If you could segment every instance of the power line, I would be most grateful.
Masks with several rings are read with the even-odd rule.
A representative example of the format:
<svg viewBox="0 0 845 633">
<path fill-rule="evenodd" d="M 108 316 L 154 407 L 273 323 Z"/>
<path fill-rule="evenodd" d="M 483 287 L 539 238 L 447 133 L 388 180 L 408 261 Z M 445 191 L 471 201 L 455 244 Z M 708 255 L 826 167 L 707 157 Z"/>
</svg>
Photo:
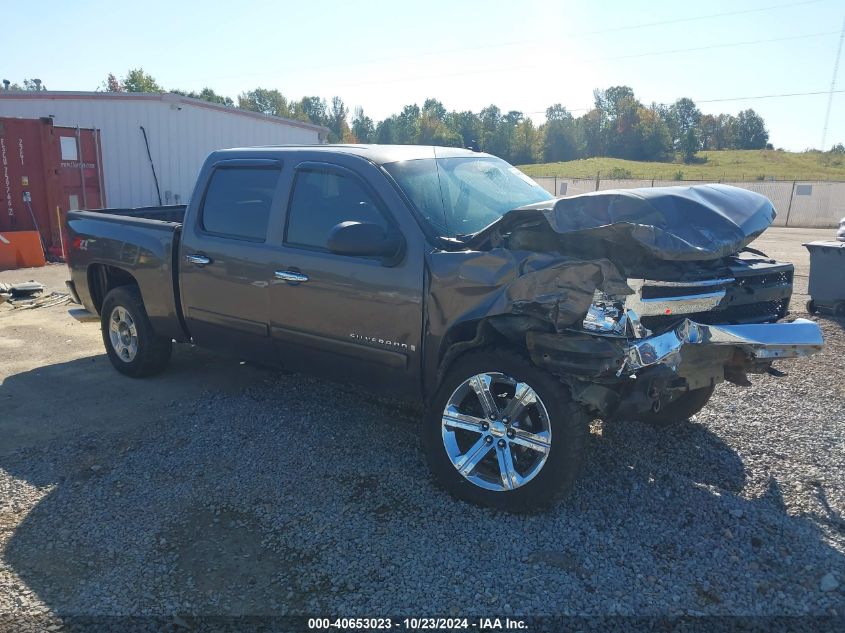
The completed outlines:
<svg viewBox="0 0 845 633">
<path fill-rule="evenodd" d="M 482 74 L 497 73 L 536 67 L 536 64 L 520 64 L 508 66 L 491 66 L 477 69 L 424 75 L 394 77 L 389 79 L 375 79 L 367 81 L 358 81 L 338 84 L 336 87 L 404 83 L 428 79 L 438 79 L 448 77 L 470 76 Z M 826 32 L 814 33 L 775 38 L 736 42 L 716 44 L 688 48 L 640 53 L 610 57 L 580 60 L 586 62 L 609 60 L 617 60 L 659 55 L 665 55 L 739 46 L 744 46 L 791 40 L 805 39 L 836 34 L 839 31 L 828 31 Z"/>
<path fill-rule="evenodd" d="M 643 53 L 615 56 L 591 59 L 585 61 L 604 61 L 637 58 L 660 55 L 665 55 L 678 53 L 700 51 L 741 46 L 801 39 L 831 35 L 839 33 L 839 31 L 828 31 L 816 33 L 767 39 L 762 39 L 729 43 L 708 45 L 703 46 L 679 49 L 674 49 Z"/>
<path fill-rule="evenodd" d="M 694 100 L 698 103 L 710 103 L 732 101 L 752 100 L 776 98 L 794 97 L 799 96 L 808 96 L 826 94 L 830 92 L 845 92 L 845 90 L 838 90 L 830 91 L 824 90 L 826 91 L 786 93 L 752 96 L 713 99 L 701 100 Z"/>
<path fill-rule="evenodd" d="M 616 27 L 589 32 L 585 32 L 585 34 L 596 34 L 638 29 L 647 27 L 668 25 L 714 18 L 747 14 L 784 8 L 792 8 L 817 3 L 823 0 L 805 0 L 804 2 L 792 3 L 788 3 L 763 7 L 727 12 L 673 19 L 641 24 Z"/>
<path fill-rule="evenodd" d="M 416 59 L 429 56 L 506 47 L 535 43 L 538 38 L 534 38 L 490 43 L 481 45 L 458 47 L 447 49 L 440 49 L 411 54 L 372 58 L 355 62 L 348 62 L 324 64 L 311 66 L 279 67 L 265 72 L 243 73 L 236 75 L 206 77 L 202 80 L 237 78 L 248 76 L 264 76 L 270 73 L 288 70 L 296 70 L 303 71 L 364 65 L 375 63 L 408 59 Z M 580 38 L 588 36 L 632 30 L 704 20 L 777 10 L 787 8 L 793 8 L 821 2 L 826 0 L 804 0 L 803 2 L 779 4 L 756 8 L 694 16 L 594 30 L 566 34 L 567 39 Z"/>
</svg>

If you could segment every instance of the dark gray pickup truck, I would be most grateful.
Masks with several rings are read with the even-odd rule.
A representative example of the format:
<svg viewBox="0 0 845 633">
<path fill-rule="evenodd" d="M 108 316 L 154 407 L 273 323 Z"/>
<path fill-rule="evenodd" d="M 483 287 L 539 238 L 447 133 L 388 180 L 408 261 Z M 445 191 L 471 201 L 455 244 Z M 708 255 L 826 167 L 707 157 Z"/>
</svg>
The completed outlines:
<svg viewBox="0 0 845 633">
<path fill-rule="evenodd" d="M 721 185 L 600 192 L 557 200 L 515 168 L 491 155 L 441 147 L 327 145 L 224 150 L 209 155 L 187 207 L 69 212 L 71 290 L 88 311 L 99 313 L 106 350 L 117 371 L 139 378 L 165 369 L 173 342 L 188 342 L 243 359 L 354 383 L 379 394 L 424 402 L 421 440 L 435 478 L 457 497 L 514 511 L 550 505 L 571 488 L 581 466 L 590 419 L 638 419 L 661 425 L 689 417 L 703 407 L 720 381 L 749 385 L 748 373 L 777 373 L 772 361 L 811 354 L 822 347 L 821 332 L 811 320 L 786 320 L 792 285 L 793 266 L 775 262 L 747 246 L 776 216 L 770 201 L 756 193 Z"/>
</svg>

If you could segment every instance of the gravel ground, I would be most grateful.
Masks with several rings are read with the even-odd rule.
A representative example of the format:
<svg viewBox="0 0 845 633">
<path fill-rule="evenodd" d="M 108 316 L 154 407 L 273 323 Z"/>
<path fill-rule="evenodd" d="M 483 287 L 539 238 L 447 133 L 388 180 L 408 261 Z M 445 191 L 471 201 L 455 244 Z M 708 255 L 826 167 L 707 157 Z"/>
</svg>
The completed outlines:
<svg viewBox="0 0 845 633">
<path fill-rule="evenodd" d="M 593 426 L 585 472 L 573 495 L 551 513 L 529 516 L 508 516 L 457 502 L 431 484 L 417 442 L 416 411 L 404 405 L 361 395 L 354 389 L 299 376 L 265 372 L 182 345 L 165 375 L 138 382 L 116 375 L 105 358 L 96 325 L 75 323 L 59 307 L 16 313 L 0 310 L 0 631 L 19 629 L 25 615 L 178 614 L 447 615 L 451 614 L 752 615 L 845 614 L 845 320 L 819 319 L 827 341 L 822 355 L 781 365 L 788 377 L 754 377 L 750 390 L 721 384 L 709 406 L 691 422 L 663 432 L 632 422 Z M 823 238 L 811 230 L 772 229 L 754 245 L 796 265 L 794 310 L 804 306 L 808 260 L 800 242 Z M 61 266 L 0 273 L 0 282 L 35 278 L 60 291 L 66 274 Z"/>
<path fill-rule="evenodd" d="M 233 394 L 209 394 L 184 402 L 172 401 L 167 415 L 119 435 L 89 434 L 5 453 L 0 464 L 0 613 L 121 614 L 510 614 L 845 614 L 845 366 L 845 321 L 820 320 L 828 343 L 822 355 L 790 363 L 788 378 L 758 377 L 750 390 L 722 384 L 709 406 L 690 423 L 662 432 L 631 422 L 593 426 L 585 474 L 570 499 L 546 515 L 508 516 L 458 502 L 433 487 L 418 447 L 414 409 L 360 395 L 351 389 L 296 375 L 264 374 L 260 383 Z M 112 383 L 115 417 L 120 415 L 120 376 Z"/>
</svg>

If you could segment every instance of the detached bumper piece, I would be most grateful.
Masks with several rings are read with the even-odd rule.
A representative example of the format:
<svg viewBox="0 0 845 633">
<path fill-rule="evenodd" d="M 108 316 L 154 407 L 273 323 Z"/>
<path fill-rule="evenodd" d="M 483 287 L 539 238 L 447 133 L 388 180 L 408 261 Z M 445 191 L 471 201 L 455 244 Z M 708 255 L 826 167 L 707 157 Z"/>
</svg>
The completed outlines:
<svg viewBox="0 0 845 633">
<path fill-rule="evenodd" d="M 660 363 L 675 368 L 680 364 L 682 349 L 686 346 L 705 347 L 733 347 L 746 354 L 750 360 L 767 361 L 779 359 L 805 357 L 820 351 L 823 345 L 823 337 L 818 325 L 812 321 L 804 319 L 781 323 L 732 325 L 706 325 L 686 319 L 673 330 L 663 334 L 643 339 L 627 346 L 625 362 L 617 374 L 634 371 Z"/>
</svg>

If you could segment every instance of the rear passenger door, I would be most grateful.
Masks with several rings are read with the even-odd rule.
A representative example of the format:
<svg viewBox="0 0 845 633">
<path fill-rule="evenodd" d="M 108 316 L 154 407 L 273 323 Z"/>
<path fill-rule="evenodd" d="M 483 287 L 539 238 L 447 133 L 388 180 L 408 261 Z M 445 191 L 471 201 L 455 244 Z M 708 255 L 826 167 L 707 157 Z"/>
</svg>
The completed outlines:
<svg viewBox="0 0 845 633">
<path fill-rule="evenodd" d="M 190 223 L 184 226 L 180 254 L 180 287 L 182 304 L 188 329 L 196 343 L 239 358 L 272 361 L 273 354 L 269 333 L 269 309 L 268 288 L 273 272 L 272 263 L 276 249 L 269 244 L 267 237 L 272 218 L 277 218 L 284 212 L 278 191 L 282 163 L 276 160 L 260 159 L 221 160 L 214 166 L 200 204 Z"/>
<path fill-rule="evenodd" d="M 276 278 L 270 286 L 271 333 L 282 363 L 290 367 L 342 381 L 361 383 L 371 390 L 396 395 L 416 395 L 419 384 L 422 319 L 423 260 L 421 239 L 408 239 L 411 219 L 401 200 L 374 165 L 364 166 L 371 171 L 369 180 L 357 171 L 334 164 L 307 162 L 298 166 L 292 183 L 282 244 L 275 263 Z M 377 257 L 342 255 L 330 252 L 327 244 L 330 233 L 335 226 L 347 220 L 376 224 L 389 233 L 402 235 L 407 249 L 400 261 L 384 261 Z"/>
</svg>

